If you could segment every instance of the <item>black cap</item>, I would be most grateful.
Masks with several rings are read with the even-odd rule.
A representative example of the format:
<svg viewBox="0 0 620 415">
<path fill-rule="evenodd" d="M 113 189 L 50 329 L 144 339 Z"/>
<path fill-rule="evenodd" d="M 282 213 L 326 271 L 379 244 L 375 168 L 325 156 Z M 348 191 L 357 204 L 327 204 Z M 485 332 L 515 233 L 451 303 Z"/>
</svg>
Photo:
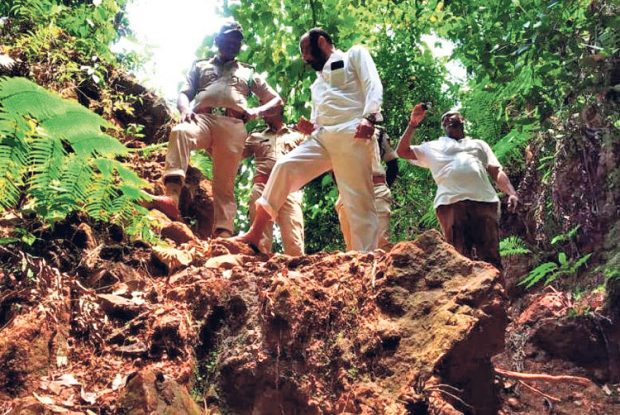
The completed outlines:
<svg viewBox="0 0 620 415">
<path fill-rule="evenodd" d="M 227 35 L 236 32 L 240 34 L 243 39 L 243 32 L 242 28 L 238 22 L 232 21 L 233 22 L 228 22 L 223 24 L 220 29 L 218 35 L 218 36 Z"/>
</svg>

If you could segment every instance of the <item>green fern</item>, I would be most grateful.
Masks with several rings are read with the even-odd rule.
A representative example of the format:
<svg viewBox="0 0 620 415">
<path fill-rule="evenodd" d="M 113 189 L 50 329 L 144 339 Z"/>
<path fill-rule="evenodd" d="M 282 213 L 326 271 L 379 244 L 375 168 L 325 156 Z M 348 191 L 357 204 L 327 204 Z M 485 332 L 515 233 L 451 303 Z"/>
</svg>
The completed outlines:
<svg viewBox="0 0 620 415">
<path fill-rule="evenodd" d="M 541 264 L 528 273 L 517 285 L 525 285 L 525 288 L 529 288 L 541 281 L 544 280 L 544 285 L 548 285 L 563 276 L 568 276 L 575 275 L 579 269 L 584 266 L 592 255 L 592 253 L 582 256 L 574 260 L 569 260 L 567 256 L 563 251 L 558 254 L 558 261 L 556 262 L 552 261 Z"/>
<path fill-rule="evenodd" d="M 517 236 L 510 236 L 501 240 L 499 245 L 500 257 L 506 257 L 519 255 L 523 255 L 531 253 L 522 239 Z"/>
<path fill-rule="evenodd" d="M 146 183 L 135 173 L 114 158 L 128 153 L 128 149 L 116 139 L 106 134 L 103 129 L 112 127 L 106 120 L 73 101 L 66 100 L 23 78 L 0 78 L 0 195 L 0 210 L 18 207 L 20 203 L 28 203 L 43 220 L 52 223 L 75 211 L 83 211 L 95 219 L 122 224 L 141 235 L 149 235 L 148 222 L 142 219 L 147 211 L 138 204 L 146 196 L 142 189 Z"/>
<path fill-rule="evenodd" d="M 191 158 L 191 164 L 201 172 L 203 176 L 204 176 L 210 180 L 212 180 L 212 176 L 213 166 L 211 158 L 202 150 L 192 151 Z"/>
</svg>

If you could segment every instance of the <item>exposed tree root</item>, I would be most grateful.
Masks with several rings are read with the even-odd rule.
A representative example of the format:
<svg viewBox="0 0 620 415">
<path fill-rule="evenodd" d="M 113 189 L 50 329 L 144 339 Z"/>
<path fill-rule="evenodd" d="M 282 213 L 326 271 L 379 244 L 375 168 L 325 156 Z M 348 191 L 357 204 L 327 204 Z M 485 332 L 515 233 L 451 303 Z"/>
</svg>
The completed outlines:
<svg viewBox="0 0 620 415">
<path fill-rule="evenodd" d="M 495 372 L 499 375 L 510 378 L 520 380 L 536 380 L 550 382 L 554 383 L 557 382 L 567 382 L 579 384 L 585 386 L 590 386 L 595 384 L 591 380 L 583 377 L 572 376 L 566 375 L 556 375 L 538 374 L 514 372 L 498 368 L 495 368 Z"/>
</svg>

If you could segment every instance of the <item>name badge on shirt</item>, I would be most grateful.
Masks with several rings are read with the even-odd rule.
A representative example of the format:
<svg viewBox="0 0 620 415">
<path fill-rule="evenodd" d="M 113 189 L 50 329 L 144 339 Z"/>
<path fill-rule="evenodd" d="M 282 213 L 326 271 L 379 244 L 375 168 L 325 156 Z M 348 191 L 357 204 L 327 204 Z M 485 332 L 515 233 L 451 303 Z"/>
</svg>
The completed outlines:
<svg viewBox="0 0 620 415">
<path fill-rule="evenodd" d="M 345 76 L 344 61 L 342 60 L 332 62 L 330 67 L 331 71 L 330 76 L 330 86 L 341 86 L 345 80 Z"/>
</svg>

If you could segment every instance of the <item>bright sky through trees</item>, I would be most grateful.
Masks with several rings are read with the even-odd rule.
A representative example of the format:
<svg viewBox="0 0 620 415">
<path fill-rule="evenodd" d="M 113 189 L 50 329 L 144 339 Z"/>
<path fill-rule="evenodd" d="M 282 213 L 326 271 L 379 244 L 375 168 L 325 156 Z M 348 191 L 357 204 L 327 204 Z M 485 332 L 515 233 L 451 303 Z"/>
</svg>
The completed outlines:
<svg viewBox="0 0 620 415">
<path fill-rule="evenodd" d="M 127 12 L 131 28 L 135 35 L 135 42 L 125 38 L 115 46 L 114 51 L 127 50 L 135 50 L 139 52 L 145 52 L 149 55 L 147 63 L 136 75 L 150 87 L 163 93 L 167 100 L 176 100 L 179 84 L 184 78 L 183 74 L 190 66 L 195 57 L 195 52 L 202 42 L 205 36 L 216 31 L 224 20 L 216 11 L 218 0 L 132 0 L 127 6 Z"/>
<path fill-rule="evenodd" d="M 132 0 L 127 6 L 127 13 L 131 28 L 135 35 L 135 40 L 123 39 L 113 47 L 114 51 L 134 50 L 147 55 L 147 62 L 136 74 L 143 83 L 163 94 L 168 101 L 176 101 L 179 85 L 184 80 L 184 73 L 195 59 L 195 53 L 206 35 L 214 33 L 226 19 L 216 13 L 219 0 L 177 0 L 172 2 L 168 0 Z M 423 35 L 422 39 L 431 49 L 435 58 L 444 59 L 450 55 L 454 46 L 451 42 L 433 35 Z M 450 61 L 446 63 L 450 76 L 450 81 L 465 82 L 465 70 L 459 62 Z"/>
</svg>

